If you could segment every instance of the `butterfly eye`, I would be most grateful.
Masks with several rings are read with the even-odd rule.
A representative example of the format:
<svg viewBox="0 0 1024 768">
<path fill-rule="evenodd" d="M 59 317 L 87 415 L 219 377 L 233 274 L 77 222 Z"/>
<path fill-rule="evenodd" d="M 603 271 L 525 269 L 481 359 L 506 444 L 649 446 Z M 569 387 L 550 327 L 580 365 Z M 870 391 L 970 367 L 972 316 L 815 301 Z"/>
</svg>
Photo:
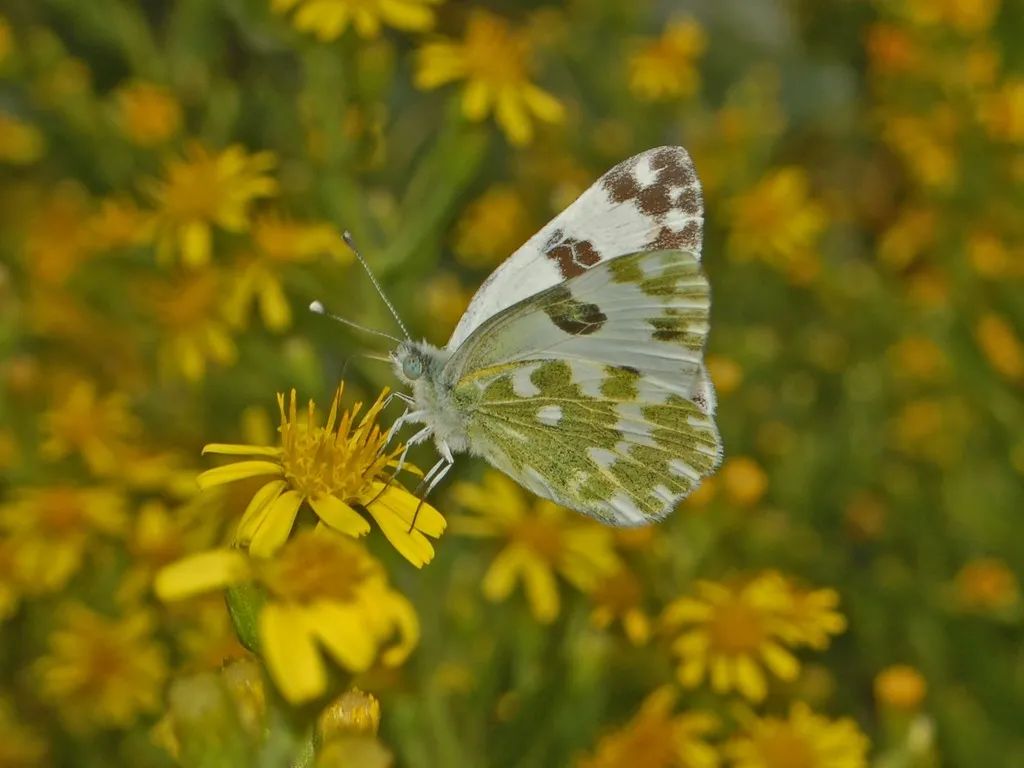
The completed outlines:
<svg viewBox="0 0 1024 768">
<path fill-rule="evenodd" d="M 406 378 L 410 380 L 415 380 L 422 376 L 423 372 L 423 364 L 421 358 L 414 356 L 409 356 L 404 359 L 402 363 L 402 369 Z"/>
</svg>

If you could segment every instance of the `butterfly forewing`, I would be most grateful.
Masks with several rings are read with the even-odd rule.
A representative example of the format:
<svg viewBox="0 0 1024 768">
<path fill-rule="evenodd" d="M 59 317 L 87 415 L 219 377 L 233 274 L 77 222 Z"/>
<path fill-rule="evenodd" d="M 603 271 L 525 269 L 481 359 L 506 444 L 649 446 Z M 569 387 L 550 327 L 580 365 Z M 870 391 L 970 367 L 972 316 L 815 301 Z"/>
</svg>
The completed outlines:
<svg viewBox="0 0 1024 768">
<path fill-rule="evenodd" d="M 486 321 L 455 353 L 443 372 L 458 408 L 464 415 L 471 448 L 535 492 L 611 524 L 636 525 L 662 518 L 718 464 L 722 449 L 709 406 L 710 386 L 703 375 L 702 354 L 708 329 L 709 289 L 694 252 L 671 249 L 637 253 L 606 260 L 569 279 L 525 299 Z"/>
<path fill-rule="evenodd" d="M 487 319 L 526 298 L 574 277 L 610 259 L 630 253 L 670 248 L 687 250 L 699 256 L 701 243 L 703 208 L 700 185 L 690 157 L 683 148 L 666 146 L 648 150 L 619 164 L 605 174 L 573 203 L 522 246 L 491 275 L 474 297 L 448 343 L 448 349 L 455 350 Z"/>
</svg>

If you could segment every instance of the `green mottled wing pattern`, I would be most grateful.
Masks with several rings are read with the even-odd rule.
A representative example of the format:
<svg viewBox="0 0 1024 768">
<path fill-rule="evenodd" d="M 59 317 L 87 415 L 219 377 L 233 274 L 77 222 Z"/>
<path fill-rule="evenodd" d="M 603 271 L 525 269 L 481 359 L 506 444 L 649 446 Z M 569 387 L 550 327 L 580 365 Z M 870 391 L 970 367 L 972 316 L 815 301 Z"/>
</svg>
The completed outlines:
<svg viewBox="0 0 1024 768">
<path fill-rule="evenodd" d="M 709 402 L 710 390 L 702 364 L 710 307 L 709 287 L 694 254 L 677 249 L 625 255 L 597 265 L 582 274 L 528 298 L 489 319 L 457 350 L 444 370 L 457 408 L 464 416 L 471 449 L 534 492 L 612 525 L 639 525 L 665 517 L 720 462 L 721 444 Z"/>
</svg>

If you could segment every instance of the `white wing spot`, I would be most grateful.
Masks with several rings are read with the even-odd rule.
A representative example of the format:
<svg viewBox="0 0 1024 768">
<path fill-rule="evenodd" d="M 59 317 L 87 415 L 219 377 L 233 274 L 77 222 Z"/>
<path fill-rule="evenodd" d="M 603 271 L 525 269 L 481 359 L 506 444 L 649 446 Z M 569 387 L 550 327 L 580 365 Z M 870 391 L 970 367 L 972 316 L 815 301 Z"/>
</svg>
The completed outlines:
<svg viewBox="0 0 1024 768">
<path fill-rule="evenodd" d="M 540 408 L 537 413 L 537 419 L 542 423 L 549 426 L 557 426 L 562 417 L 562 410 L 560 406 L 556 405 L 545 405 Z"/>
<path fill-rule="evenodd" d="M 689 464 L 681 459 L 675 458 L 668 462 L 669 471 L 676 476 L 689 478 L 692 482 L 699 482 L 701 475 Z"/>
<path fill-rule="evenodd" d="M 617 513 L 618 520 L 624 524 L 629 525 L 638 525 L 646 523 L 646 519 L 640 510 L 630 498 L 621 492 L 617 492 L 610 500 L 609 503 Z"/>
<path fill-rule="evenodd" d="M 534 397 L 540 394 L 540 389 L 535 385 L 531 379 L 531 375 L 540 365 L 535 365 L 523 366 L 515 370 L 511 377 L 512 388 L 515 395 L 519 397 L 526 398 Z"/>
<path fill-rule="evenodd" d="M 609 469 L 618 457 L 616 453 L 607 449 L 593 446 L 587 449 L 588 456 L 591 460 L 602 469 Z"/>
</svg>

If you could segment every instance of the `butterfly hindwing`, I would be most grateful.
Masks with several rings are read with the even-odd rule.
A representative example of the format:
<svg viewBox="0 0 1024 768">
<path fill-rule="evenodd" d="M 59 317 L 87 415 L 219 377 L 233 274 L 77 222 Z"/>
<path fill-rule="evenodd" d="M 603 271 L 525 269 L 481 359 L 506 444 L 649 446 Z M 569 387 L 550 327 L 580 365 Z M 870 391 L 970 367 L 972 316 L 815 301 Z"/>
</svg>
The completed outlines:
<svg viewBox="0 0 1024 768">
<path fill-rule="evenodd" d="M 703 347 L 708 329 L 709 288 L 695 255 L 690 251 L 660 250 L 610 259 L 522 301 L 486 321 L 455 353 L 444 369 L 457 407 L 464 416 L 471 448 L 534 492 L 615 525 L 636 525 L 662 518 L 718 465 L 721 448 L 711 409 L 713 394 L 702 368 Z"/>
<path fill-rule="evenodd" d="M 455 350 L 488 318 L 526 298 L 558 284 L 610 259 L 630 253 L 670 248 L 686 250 L 699 255 L 702 235 L 703 205 L 700 185 L 690 157 L 683 148 L 666 146 L 649 150 L 624 161 L 606 173 L 565 210 L 537 233 L 491 274 L 475 295 L 448 343 L 448 349 Z"/>
</svg>

